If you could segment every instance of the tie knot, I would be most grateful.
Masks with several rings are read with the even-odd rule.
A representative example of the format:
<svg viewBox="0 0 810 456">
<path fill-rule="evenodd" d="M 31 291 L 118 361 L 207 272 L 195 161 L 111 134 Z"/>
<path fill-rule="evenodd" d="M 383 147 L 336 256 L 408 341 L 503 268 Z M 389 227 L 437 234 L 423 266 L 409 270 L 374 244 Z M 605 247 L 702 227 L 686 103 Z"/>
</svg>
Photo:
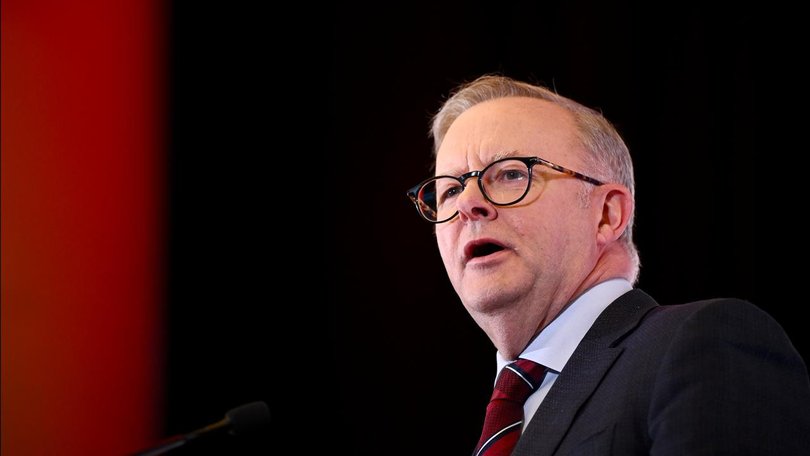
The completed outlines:
<svg viewBox="0 0 810 456">
<path fill-rule="evenodd" d="M 523 404 L 528 397 L 539 387 L 546 371 L 545 367 L 532 361 L 525 359 L 519 359 L 504 367 L 498 376 L 492 398 L 512 401 Z"/>
</svg>

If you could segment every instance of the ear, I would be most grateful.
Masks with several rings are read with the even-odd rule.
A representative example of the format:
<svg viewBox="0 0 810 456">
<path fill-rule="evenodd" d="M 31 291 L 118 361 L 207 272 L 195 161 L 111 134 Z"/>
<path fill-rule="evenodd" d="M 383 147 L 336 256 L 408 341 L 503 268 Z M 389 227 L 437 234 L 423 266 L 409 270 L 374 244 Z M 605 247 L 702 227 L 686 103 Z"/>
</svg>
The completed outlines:
<svg viewBox="0 0 810 456">
<path fill-rule="evenodd" d="M 600 245 L 606 245 L 618 239 L 623 233 L 627 227 L 634 208 L 634 204 L 632 196 L 629 190 L 625 186 L 618 184 L 605 184 L 599 188 L 598 194 L 601 196 L 594 202 L 601 204 L 601 216 L 598 223 L 597 234 L 597 243 Z"/>
</svg>

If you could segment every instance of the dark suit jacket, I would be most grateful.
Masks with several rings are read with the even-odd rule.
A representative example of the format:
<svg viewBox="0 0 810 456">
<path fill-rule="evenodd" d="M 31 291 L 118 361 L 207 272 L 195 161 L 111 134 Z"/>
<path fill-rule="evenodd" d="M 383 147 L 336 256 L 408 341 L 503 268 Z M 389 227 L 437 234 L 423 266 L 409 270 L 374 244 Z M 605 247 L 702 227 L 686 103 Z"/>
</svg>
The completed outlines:
<svg viewBox="0 0 810 456">
<path fill-rule="evenodd" d="M 520 455 L 810 455 L 810 381 L 805 364 L 778 323 L 764 312 L 746 301 L 731 299 L 715 299 L 680 305 L 661 306 L 641 290 L 635 289 L 620 297 L 603 312 L 575 351 L 525 430 L 513 454 Z"/>
</svg>

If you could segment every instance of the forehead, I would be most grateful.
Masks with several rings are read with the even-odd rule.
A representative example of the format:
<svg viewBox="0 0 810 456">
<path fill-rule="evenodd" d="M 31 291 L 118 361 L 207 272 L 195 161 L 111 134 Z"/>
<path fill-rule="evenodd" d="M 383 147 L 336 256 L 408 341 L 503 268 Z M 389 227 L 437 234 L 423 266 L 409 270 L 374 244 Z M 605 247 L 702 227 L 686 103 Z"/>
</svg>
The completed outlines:
<svg viewBox="0 0 810 456">
<path fill-rule="evenodd" d="M 474 106 L 460 115 L 449 128 L 437 153 L 436 162 L 437 173 L 458 173 L 481 167 L 504 155 L 539 156 L 549 160 L 572 164 L 576 157 L 578 147 L 574 117 L 569 111 L 548 101 L 533 98 L 519 97 L 507 97 L 484 102 Z"/>
</svg>

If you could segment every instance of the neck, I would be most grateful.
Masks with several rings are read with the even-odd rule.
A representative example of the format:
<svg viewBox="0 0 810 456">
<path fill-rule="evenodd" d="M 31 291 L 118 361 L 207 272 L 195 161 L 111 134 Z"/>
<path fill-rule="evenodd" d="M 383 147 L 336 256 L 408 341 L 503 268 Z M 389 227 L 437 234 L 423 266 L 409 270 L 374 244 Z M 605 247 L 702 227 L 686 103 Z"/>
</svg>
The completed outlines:
<svg viewBox="0 0 810 456">
<path fill-rule="evenodd" d="M 603 255 L 591 270 L 579 284 L 568 288 L 561 287 L 551 297 L 546 297 L 530 295 L 501 308 L 496 313 L 472 315 L 475 320 L 488 336 L 498 351 L 505 359 L 512 360 L 517 358 L 534 338 L 574 301 L 589 289 L 598 284 L 614 278 L 624 278 L 631 281 L 632 263 L 626 255 Z"/>
</svg>

